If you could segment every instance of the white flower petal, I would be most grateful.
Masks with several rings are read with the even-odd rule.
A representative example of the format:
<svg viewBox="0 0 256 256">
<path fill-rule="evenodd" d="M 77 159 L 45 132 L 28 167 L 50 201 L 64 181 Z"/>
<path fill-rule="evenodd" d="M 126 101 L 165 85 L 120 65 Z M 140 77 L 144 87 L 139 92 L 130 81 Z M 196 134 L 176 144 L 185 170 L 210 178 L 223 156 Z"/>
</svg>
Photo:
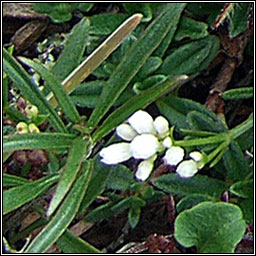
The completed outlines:
<svg viewBox="0 0 256 256">
<path fill-rule="evenodd" d="M 153 125 L 153 119 L 147 112 L 140 110 L 136 112 L 128 119 L 128 121 L 129 123 L 136 132 L 140 134 L 145 133 L 157 134 L 156 133 L 156 132 Z"/>
<path fill-rule="evenodd" d="M 159 149 L 160 148 L 160 144 L 158 140 L 154 135 L 150 134 L 144 134 L 136 136 L 130 144 L 130 150 L 132 154 L 133 157 L 137 159 L 147 159 L 154 155 Z"/>
<path fill-rule="evenodd" d="M 116 132 L 118 136 L 124 140 L 129 141 L 131 141 L 137 134 L 136 132 L 130 125 L 126 124 L 122 124 L 120 125 L 116 128 Z"/>
<path fill-rule="evenodd" d="M 171 148 L 172 144 L 172 141 L 170 137 L 166 137 L 163 141 L 162 143 L 165 148 Z"/>
<path fill-rule="evenodd" d="M 153 163 L 152 161 L 144 160 L 146 161 L 142 161 L 139 165 L 137 170 L 135 174 L 136 179 L 143 181 L 144 181 L 148 178 L 150 174 L 153 169 Z"/>
<path fill-rule="evenodd" d="M 192 160 L 187 160 L 183 161 L 183 162 L 179 164 L 178 169 L 177 167 L 176 171 L 182 178 L 188 178 L 194 176 L 194 174 L 198 171 L 196 162 Z"/>
<path fill-rule="evenodd" d="M 111 165 L 111 164 L 115 164 L 120 163 L 129 159 L 132 155 L 129 148 L 130 147 L 129 143 L 115 143 L 117 144 L 113 144 L 107 147 L 102 149 L 99 154 L 102 157 L 101 162 Z"/>
<path fill-rule="evenodd" d="M 167 134 L 168 136 L 169 128 L 169 124 L 167 120 L 162 116 L 158 116 L 154 121 L 154 127 L 158 134 L 162 137 L 166 136 Z"/>
<path fill-rule="evenodd" d="M 199 169 L 203 168 L 205 164 L 204 165 L 203 159 L 203 155 L 198 151 L 194 151 L 189 154 L 189 155 L 193 160 L 197 162 L 197 165 Z"/>
<path fill-rule="evenodd" d="M 176 165 L 181 161 L 183 160 L 184 154 L 185 156 L 184 150 L 183 148 L 176 146 L 174 146 L 167 150 L 167 151 L 164 157 L 164 159 L 167 163 L 168 164 L 172 165 Z"/>
<path fill-rule="evenodd" d="M 197 151 L 194 151 L 189 154 L 189 155 L 194 161 L 198 162 L 202 160 L 203 158 L 202 154 L 201 153 Z"/>
</svg>

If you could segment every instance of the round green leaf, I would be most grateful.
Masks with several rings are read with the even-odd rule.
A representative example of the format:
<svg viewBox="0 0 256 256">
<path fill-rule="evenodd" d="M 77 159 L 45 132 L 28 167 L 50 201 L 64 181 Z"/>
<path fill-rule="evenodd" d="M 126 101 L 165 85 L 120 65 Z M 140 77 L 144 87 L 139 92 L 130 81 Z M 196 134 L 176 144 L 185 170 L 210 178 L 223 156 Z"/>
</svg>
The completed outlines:
<svg viewBox="0 0 256 256">
<path fill-rule="evenodd" d="M 197 246 L 198 253 L 233 253 L 236 246 L 242 238 L 245 232 L 246 224 L 242 217 L 242 213 L 239 207 L 232 204 L 221 202 L 214 203 L 210 202 L 204 202 L 199 204 L 191 209 L 183 211 L 176 219 L 175 224 L 175 237 L 178 242 L 185 247 Z"/>
</svg>

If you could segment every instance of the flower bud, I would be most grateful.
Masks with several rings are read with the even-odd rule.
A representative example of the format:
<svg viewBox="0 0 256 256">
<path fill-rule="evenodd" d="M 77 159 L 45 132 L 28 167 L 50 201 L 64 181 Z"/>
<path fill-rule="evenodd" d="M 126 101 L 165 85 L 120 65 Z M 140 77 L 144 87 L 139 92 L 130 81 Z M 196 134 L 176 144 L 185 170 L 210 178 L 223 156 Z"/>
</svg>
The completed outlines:
<svg viewBox="0 0 256 256">
<path fill-rule="evenodd" d="M 166 137 L 163 141 L 162 143 L 165 148 L 171 148 L 172 144 L 172 141 L 170 137 Z"/>
<path fill-rule="evenodd" d="M 199 169 L 203 168 L 204 165 L 203 160 L 203 155 L 198 151 L 194 151 L 189 154 L 189 155 L 197 164 Z"/>
<path fill-rule="evenodd" d="M 174 146 L 167 150 L 167 151 L 164 157 L 164 160 L 168 163 L 166 164 L 172 165 L 176 165 L 181 161 L 183 160 L 184 154 L 185 156 L 184 150 L 183 148 L 176 146 Z"/>
<path fill-rule="evenodd" d="M 25 111 L 27 115 L 29 118 L 36 117 L 38 115 L 38 111 L 39 112 L 37 107 L 33 105 L 28 104 L 25 109 Z"/>
<path fill-rule="evenodd" d="M 198 170 L 197 167 L 197 163 L 195 161 L 191 160 L 186 160 L 179 164 L 179 165 L 176 170 L 177 173 L 183 178 L 188 178 L 194 176 L 195 172 L 196 174 Z"/>
<path fill-rule="evenodd" d="M 129 141 L 131 141 L 137 134 L 131 126 L 127 124 L 123 124 L 119 125 L 116 129 L 116 132 L 118 136 L 124 140 Z"/>
<path fill-rule="evenodd" d="M 154 121 L 154 127 L 157 132 L 158 133 L 160 137 L 164 137 L 168 135 L 169 129 L 169 124 L 167 120 L 162 116 L 158 116 Z"/>
<path fill-rule="evenodd" d="M 33 123 L 32 123 L 28 125 L 28 129 L 30 133 L 40 133 L 40 131 L 38 127 Z"/>
<path fill-rule="evenodd" d="M 26 123 L 24 122 L 19 122 L 16 126 L 16 130 L 18 134 L 23 134 L 28 133 L 28 127 Z"/>
<path fill-rule="evenodd" d="M 117 144 L 113 144 L 107 147 L 102 149 L 99 154 L 102 157 L 101 162 L 111 165 L 112 164 L 117 164 L 127 160 L 132 156 L 131 151 L 130 153 L 129 143 L 115 143 Z"/>
</svg>

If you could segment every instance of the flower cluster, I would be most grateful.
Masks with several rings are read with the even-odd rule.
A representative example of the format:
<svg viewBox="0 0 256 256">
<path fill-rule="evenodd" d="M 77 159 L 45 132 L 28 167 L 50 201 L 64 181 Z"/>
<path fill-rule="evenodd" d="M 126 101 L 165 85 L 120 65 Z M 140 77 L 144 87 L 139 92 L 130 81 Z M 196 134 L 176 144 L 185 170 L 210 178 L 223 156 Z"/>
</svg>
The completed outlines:
<svg viewBox="0 0 256 256">
<path fill-rule="evenodd" d="M 16 127 L 16 130 L 18 134 L 33 133 L 40 133 L 40 131 L 38 127 L 33 122 L 29 124 L 28 124 L 24 122 L 19 122 Z M 39 112 L 37 107 L 33 105 L 29 104 L 28 104 L 25 109 L 26 116 L 31 120 L 33 120 L 33 118 L 37 117 Z"/>
<path fill-rule="evenodd" d="M 124 142 L 116 143 L 104 148 L 100 151 L 101 161 L 108 165 L 120 163 L 129 159 L 132 157 L 136 159 L 141 159 L 143 160 L 139 165 L 135 175 L 136 179 L 143 181 L 148 178 L 153 168 L 154 162 L 157 157 L 157 153 L 162 152 L 167 149 L 163 160 L 168 164 L 173 165 L 178 165 L 177 172 L 181 177 L 190 177 L 194 175 L 201 166 L 202 156 L 200 152 L 194 152 L 190 153 L 191 160 L 186 160 L 180 163 L 183 160 L 185 153 L 183 148 L 177 146 L 173 146 L 172 140 L 169 134 L 169 122 L 162 116 L 158 116 L 155 120 L 146 112 L 142 110 L 139 110 L 132 115 L 127 121 L 127 123 L 121 124 L 116 128 L 116 132 L 119 137 L 124 140 Z"/>
</svg>

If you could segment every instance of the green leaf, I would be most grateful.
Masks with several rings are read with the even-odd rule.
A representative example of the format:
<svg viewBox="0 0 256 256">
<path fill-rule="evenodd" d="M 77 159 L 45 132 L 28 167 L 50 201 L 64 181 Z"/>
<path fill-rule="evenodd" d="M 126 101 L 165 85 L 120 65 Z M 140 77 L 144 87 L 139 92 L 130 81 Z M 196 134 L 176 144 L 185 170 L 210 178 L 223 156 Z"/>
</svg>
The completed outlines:
<svg viewBox="0 0 256 256">
<path fill-rule="evenodd" d="M 3 194 L 3 213 L 5 214 L 16 209 L 21 206 L 30 201 L 34 199 L 43 192 L 49 187 L 53 184 L 59 179 L 59 175 L 52 175 L 54 176 L 49 176 L 38 180 L 33 182 L 30 182 L 26 184 L 6 190 Z"/>
<path fill-rule="evenodd" d="M 127 15 L 125 14 L 119 13 L 115 14 L 105 13 L 104 14 L 100 14 L 91 16 L 90 19 L 91 26 L 90 27 L 90 34 L 97 35 L 107 35 L 113 32 L 127 17 Z"/>
<path fill-rule="evenodd" d="M 159 68 L 162 63 L 162 59 L 156 56 L 152 56 L 148 58 L 142 67 L 136 75 L 137 80 L 141 80 L 145 79 L 155 71 Z"/>
<path fill-rule="evenodd" d="M 140 219 L 141 209 L 140 207 L 132 207 L 129 209 L 128 216 L 128 220 L 130 225 L 132 229 L 136 227 L 139 222 Z"/>
<path fill-rule="evenodd" d="M 54 94 L 59 104 L 63 110 L 67 117 L 71 122 L 75 123 L 79 122 L 80 118 L 79 114 L 75 107 L 75 106 L 63 88 L 59 80 L 49 71 L 41 64 L 33 61 L 29 59 L 23 57 L 19 57 L 20 60 L 24 63 L 31 67 L 42 76 L 42 78 L 48 83 L 46 83 Z"/>
<path fill-rule="evenodd" d="M 76 8 L 82 12 L 87 12 L 91 10 L 94 5 L 94 3 L 77 3 L 78 5 Z"/>
<path fill-rule="evenodd" d="M 236 139 L 238 140 L 236 140 L 240 147 L 242 151 L 248 150 L 253 147 L 254 143 L 254 127 L 252 127 L 247 131 L 245 132 L 240 136 Z"/>
<path fill-rule="evenodd" d="M 215 36 L 211 35 L 199 40 L 194 41 L 181 46 L 177 49 L 171 54 L 164 59 L 163 63 L 158 70 L 157 69 L 158 74 L 163 74 L 169 76 L 184 74 L 189 75 L 198 73 L 207 68 L 211 61 L 216 57 L 219 47 L 219 39 Z"/>
<path fill-rule="evenodd" d="M 195 40 L 195 39 L 199 39 L 205 37 L 209 34 L 207 30 L 208 29 L 208 25 L 206 23 L 194 20 L 190 18 L 186 17 L 182 17 L 181 22 L 180 20 L 179 26 L 176 33 L 175 34 L 174 39 L 175 41 L 179 41 L 185 38 L 189 38 Z"/>
<path fill-rule="evenodd" d="M 48 224 L 44 228 L 35 238 L 30 244 L 24 253 L 42 253 L 46 251 L 65 231 L 74 218 L 79 208 L 81 202 L 86 192 L 87 188 L 91 175 L 91 171 L 93 167 L 92 165 L 92 161 L 87 161 L 84 169 L 64 201 L 56 213 Z"/>
<path fill-rule="evenodd" d="M 153 53 L 154 56 L 157 56 L 162 58 L 167 50 L 173 39 L 174 35 L 176 31 L 180 20 L 179 18 L 181 13 L 179 12 L 176 13 L 177 16 L 174 17 L 172 23 L 173 23 L 171 28 L 170 28 L 168 32 L 160 44 L 157 48 Z M 165 3 L 161 5 L 164 7 Z M 161 7 L 158 9 L 162 9 Z M 161 15 L 161 14 L 162 13 L 158 14 Z"/>
<path fill-rule="evenodd" d="M 237 88 L 228 90 L 224 92 L 221 96 L 224 100 L 238 100 L 252 98 L 254 94 L 253 93 L 253 87 L 245 87 L 243 88 Z"/>
<path fill-rule="evenodd" d="M 61 132 L 68 132 L 64 124 L 61 119 L 57 113 L 45 99 L 31 79 L 27 73 L 17 61 L 9 54 L 5 48 L 3 50 L 3 68 L 6 73 L 9 77 L 14 83 L 16 87 L 20 90 L 23 96 L 32 104 L 37 106 L 41 114 L 49 114 L 49 121 L 56 131 Z"/>
<path fill-rule="evenodd" d="M 21 177 L 5 173 L 3 173 L 3 185 L 4 187 L 15 186 L 20 186 L 24 185 L 28 183 L 30 183 L 30 181 Z"/>
<path fill-rule="evenodd" d="M 238 204 L 240 208 L 241 208 L 243 213 L 244 219 L 247 223 L 251 223 L 254 219 L 254 215 L 255 211 L 254 204 L 255 202 L 253 196 L 252 196 L 248 198 L 239 198 L 238 200 Z"/>
<path fill-rule="evenodd" d="M 94 163 L 94 168 L 92 172 L 92 176 L 89 182 L 89 183 L 86 195 L 83 199 L 80 206 L 78 213 L 78 215 L 83 215 L 89 205 L 94 201 L 96 197 L 102 194 L 105 188 L 108 177 L 111 171 L 112 167 L 106 166 L 101 163 L 98 158 L 95 158 Z"/>
<path fill-rule="evenodd" d="M 32 5 L 36 11 L 48 14 L 53 21 L 57 23 L 60 23 L 68 21 L 72 18 L 71 9 L 71 4 L 67 3 L 32 3 Z"/>
<path fill-rule="evenodd" d="M 90 28 L 89 20 L 85 18 L 83 18 L 79 23 L 74 26 L 71 32 L 68 36 L 65 42 L 64 48 L 57 60 L 55 64 L 51 69 L 51 73 L 59 80 L 61 81 L 65 79 L 80 63 L 89 37 L 89 26 Z"/>
<path fill-rule="evenodd" d="M 111 75 L 107 82 L 107 86 L 105 86 L 101 95 L 100 99 L 91 116 L 88 122 L 88 127 L 95 128 L 98 123 L 116 101 L 120 95 L 125 89 L 131 80 L 136 74 L 147 59 L 160 43 L 173 25 L 179 19 L 179 15 L 185 7 L 185 4 L 173 4 L 171 5 L 167 4 L 163 12 L 146 30 L 140 39 L 137 40 L 129 50 L 124 57 L 122 61 Z"/>
<path fill-rule="evenodd" d="M 224 132 L 227 130 L 224 125 L 221 121 L 217 122 L 205 114 L 201 113 L 197 111 L 192 111 L 187 114 L 187 119 L 186 119 L 189 124 L 189 125 L 192 130 L 204 131 L 215 132 L 219 133 Z"/>
<path fill-rule="evenodd" d="M 152 12 L 151 7 L 149 3 L 135 3 L 137 4 L 126 2 L 128 3 L 123 3 L 123 5 L 126 11 L 130 14 L 138 13 L 142 13 L 143 15 L 142 23 L 143 22 L 149 22 L 152 18 Z"/>
<path fill-rule="evenodd" d="M 139 23 L 142 17 L 140 14 L 136 14 L 128 19 L 111 34 L 96 50 L 92 53 L 72 72 L 62 83 L 63 86 L 67 94 L 69 94 L 89 75 L 114 51 Z M 51 106 L 56 106 L 56 102 L 53 97 L 48 100 L 53 105 Z"/>
<path fill-rule="evenodd" d="M 162 100 L 157 101 L 157 105 L 162 115 L 163 115 L 167 118 L 171 125 L 173 125 L 180 129 L 186 129 L 190 126 L 189 125 L 186 118 L 187 114 L 191 111 L 197 111 L 201 113 L 206 115 L 214 121 L 219 125 L 223 125 L 216 115 L 201 104 L 196 102 L 189 99 L 182 98 L 173 96 L 167 96 L 162 98 L 160 99 Z"/>
<path fill-rule="evenodd" d="M 167 76 L 163 75 L 152 75 L 154 76 L 150 76 L 140 83 L 135 83 L 133 88 L 135 92 L 139 93 L 144 90 L 148 89 L 157 84 L 163 83 L 163 82 L 167 80 Z"/>
<path fill-rule="evenodd" d="M 176 208 L 177 213 L 179 213 L 183 211 L 191 208 L 202 202 L 207 201 L 214 201 L 217 199 L 215 198 L 207 195 L 197 194 L 191 194 L 193 195 L 188 195 L 183 198 L 177 203 Z"/>
<path fill-rule="evenodd" d="M 108 177 L 106 186 L 108 189 L 119 190 L 124 191 L 128 189 L 130 185 L 134 180 L 133 175 L 130 169 L 123 165 L 119 164 L 119 165 L 114 166 L 111 168 L 110 173 Z"/>
<path fill-rule="evenodd" d="M 29 120 L 26 116 L 19 111 L 13 106 L 9 106 L 5 108 L 4 111 L 10 119 L 11 119 L 18 123 L 19 122 L 21 121 L 28 122 Z"/>
<path fill-rule="evenodd" d="M 238 36 L 241 33 L 248 29 L 249 23 L 248 19 L 249 15 L 250 7 L 251 7 L 251 3 L 237 3 L 234 8 L 233 13 L 230 18 L 229 27 L 229 34 L 231 38 Z"/>
<path fill-rule="evenodd" d="M 107 117 L 99 128 L 95 132 L 92 136 L 92 141 L 96 142 L 107 134 L 121 123 L 130 115 L 137 110 L 145 107 L 156 100 L 156 99 L 173 90 L 178 87 L 185 82 L 186 82 L 187 78 L 186 76 L 177 76 L 179 77 L 174 77 L 162 83 L 156 85 L 148 89 L 133 97 Z"/>
<path fill-rule="evenodd" d="M 48 209 L 46 215 L 49 216 L 55 211 L 70 189 L 76 178 L 77 174 L 79 171 L 81 167 L 82 162 L 86 155 L 88 144 L 88 140 L 86 140 L 81 137 L 77 137 L 73 142 L 70 148 L 66 164 L 63 172 L 57 186 L 56 191 L 51 201 Z"/>
<path fill-rule="evenodd" d="M 57 241 L 57 246 L 65 253 L 72 253 L 70 254 L 77 253 L 79 254 L 84 253 L 90 253 L 95 254 L 100 253 L 100 250 L 96 249 L 95 247 L 91 245 L 81 238 L 74 235 L 67 229 L 64 233 Z"/>
<path fill-rule="evenodd" d="M 129 197 L 125 198 L 124 199 L 120 201 L 111 208 L 111 210 L 115 213 L 121 212 L 129 208 L 134 207 L 142 207 L 146 205 L 146 202 L 142 199 L 134 195 L 134 196 Z"/>
<path fill-rule="evenodd" d="M 178 174 L 170 173 L 172 174 L 163 175 L 153 180 L 154 185 L 168 193 L 174 194 L 176 195 L 185 196 L 194 194 L 207 195 L 215 198 L 219 198 L 223 192 L 227 189 L 227 185 L 223 182 L 219 180 L 211 178 L 207 176 L 199 175 L 194 176 L 190 178 L 181 178 Z"/>
<path fill-rule="evenodd" d="M 94 80 L 96 81 L 92 81 L 85 83 L 80 84 L 71 94 L 70 97 L 73 102 L 77 105 L 81 106 L 82 107 L 94 108 L 95 107 L 97 103 L 103 88 L 106 84 L 106 82 L 102 80 Z"/>
<path fill-rule="evenodd" d="M 254 184 L 253 179 L 249 180 L 247 180 L 234 183 L 229 189 L 231 193 L 235 194 L 237 196 L 244 198 L 253 198 L 253 194 Z"/>
<path fill-rule="evenodd" d="M 214 203 L 210 202 L 204 202 L 199 204 L 191 209 L 183 211 L 175 220 L 175 232 L 174 234 L 175 238 L 182 246 L 187 247 L 196 246 L 198 250 L 198 253 L 233 253 L 236 246 L 243 237 L 246 228 L 246 224 L 242 217 L 242 213 L 239 207 L 232 204 L 221 202 Z"/>
<path fill-rule="evenodd" d="M 91 223 L 103 220 L 109 217 L 114 215 L 115 214 L 112 210 L 112 208 L 115 204 L 115 203 L 111 201 L 109 202 L 104 204 L 94 209 L 88 213 L 85 217 L 85 221 Z"/>
<path fill-rule="evenodd" d="M 248 165 L 244 155 L 239 146 L 237 142 L 233 142 L 229 145 L 229 149 L 223 154 L 223 162 L 225 167 L 227 171 L 227 180 L 230 182 L 240 181 L 242 180 L 248 175 L 249 171 Z"/>
<path fill-rule="evenodd" d="M 34 149 L 62 149 L 69 148 L 72 142 L 75 137 L 74 135 L 62 133 L 40 133 L 36 134 L 18 134 L 3 137 L 3 148 L 4 152 L 13 151 L 13 150 Z"/>
</svg>

